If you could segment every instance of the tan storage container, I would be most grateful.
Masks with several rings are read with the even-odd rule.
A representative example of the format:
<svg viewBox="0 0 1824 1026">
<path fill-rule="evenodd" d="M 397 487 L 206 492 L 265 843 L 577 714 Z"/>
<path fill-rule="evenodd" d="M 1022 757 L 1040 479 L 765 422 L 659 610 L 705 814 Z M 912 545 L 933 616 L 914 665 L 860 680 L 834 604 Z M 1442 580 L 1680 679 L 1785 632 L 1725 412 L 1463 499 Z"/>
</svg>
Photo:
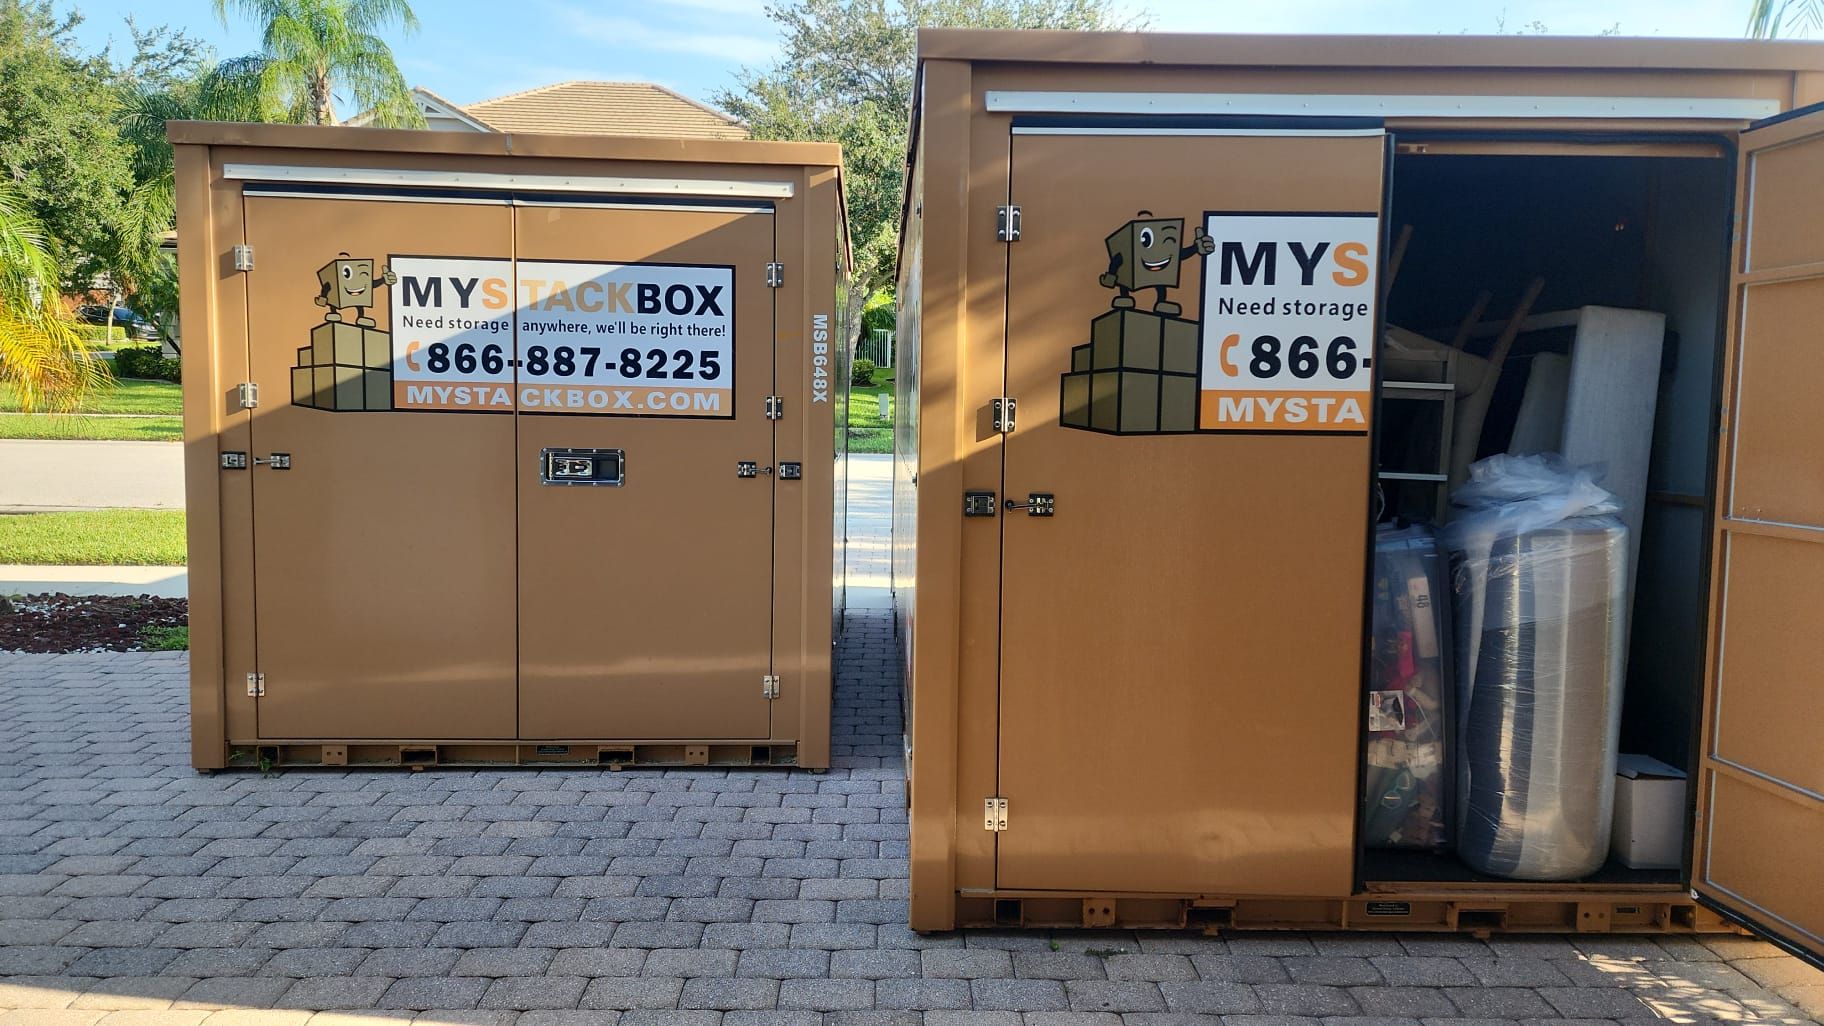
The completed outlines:
<svg viewBox="0 0 1824 1026">
<path fill-rule="evenodd" d="M 846 259 L 837 148 L 830 145 L 444 133 L 188 123 L 173 125 L 179 206 L 191 595 L 193 764 L 203 769 L 233 765 L 562 764 L 829 765 L 833 515 L 840 493 L 831 384 L 844 378 L 829 336 Z"/>
<path fill-rule="evenodd" d="M 912 926 L 1167 926 L 1375 930 L 1695 931 L 1743 923 L 1812 956 L 1824 947 L 1824 712 L 1813 669 L 1824 657 L 1811 623 L 1824 608 L 1824 495 L 1814 451 L 1824 432 L 1824 366 L 1812 341 L 1824 286 L 1824 201 L 1824 48 L 1813 44 L 1636 40 L 1204 36 L 930 31 L 922 34 L 901 273 L 900 410 L 894 581 L 908 673 Z M 1610 479 L 1647 482 L 1620 519 L 1641 526 L 1630 635 L 1620 745 L 1687 769 L 1693 784 L 1681 869 L 1636 871 L 1613 861 L 1585 879 L 1527 883 L 1472 872 L 1448 850 L 1370 850 L 1360 843 L 1371 533 L 1381 512 L 1444 517 L 1453 452 L 1504 451 L 1528 363 L 1549 352 L 1566 424 L 1546 424 L 1570 448 L 1652 436 Z M 1376 360 L 1389 333 L 1402 340 L 1387 381 Z"/>
</svg>

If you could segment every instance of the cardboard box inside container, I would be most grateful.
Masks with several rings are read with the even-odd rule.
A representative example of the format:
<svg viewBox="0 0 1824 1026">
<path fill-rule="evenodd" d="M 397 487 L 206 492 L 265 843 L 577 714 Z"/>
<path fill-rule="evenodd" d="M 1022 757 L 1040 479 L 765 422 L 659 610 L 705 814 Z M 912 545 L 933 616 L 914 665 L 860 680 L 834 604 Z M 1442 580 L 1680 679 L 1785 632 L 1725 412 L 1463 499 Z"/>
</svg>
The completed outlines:
<svg viewBox="0 0 1824 1026">
<path fill-rule="evenodd" d="M 1618 758 L 1611 851 L 1615 858 L 1627 866 L 1636 869 L 1676 868 L 1680 866 L 1686 799 L 1686 776 L 1680 770 L 1647 756 L 1622 754 Z"/>
</svg>

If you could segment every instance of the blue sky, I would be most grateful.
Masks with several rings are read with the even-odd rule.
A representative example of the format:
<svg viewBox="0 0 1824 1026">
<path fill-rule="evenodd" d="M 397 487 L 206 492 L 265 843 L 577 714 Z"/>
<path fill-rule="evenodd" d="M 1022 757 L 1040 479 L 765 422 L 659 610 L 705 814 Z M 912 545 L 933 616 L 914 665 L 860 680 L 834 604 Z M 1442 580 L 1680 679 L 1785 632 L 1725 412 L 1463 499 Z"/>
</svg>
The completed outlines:
<svg viewBox="0 0 1824 1026">
<path fill-rule="evenodd" d="M 565 79 L 648 80 L 703 98 L 732 83 L 742 65 L 764 65 L 774 53 L 775 33 L 757 0 L 413 0 L 423 28 L 411 38 L 393 37 L 394 51 L 407 79 L 462 104 Z M 1208 0 L 1138 0 L 1125 5 L 1149 13 L 1153 30 L 1171 31 L 1305 32 L 1450 34 L 1518 31 L 1538 21 L 1555 34 L 1595 34 L 1617 24 L 1625 35 L 1739 37 L 1748 0 L 1278 0 L 1269 3 Z M 75 8 L 86 16 L 79 37 L 90 49 L 126 44 L 125 15 L 135 12 L 142 25 L 162 23 L 186 28 L 229 57 L 257 50 L 257 37 L 245 21 L 232 16 L 226 29 L 216 20 L 210 0 L 55 0 L 59 10 Z"/>
</svg>

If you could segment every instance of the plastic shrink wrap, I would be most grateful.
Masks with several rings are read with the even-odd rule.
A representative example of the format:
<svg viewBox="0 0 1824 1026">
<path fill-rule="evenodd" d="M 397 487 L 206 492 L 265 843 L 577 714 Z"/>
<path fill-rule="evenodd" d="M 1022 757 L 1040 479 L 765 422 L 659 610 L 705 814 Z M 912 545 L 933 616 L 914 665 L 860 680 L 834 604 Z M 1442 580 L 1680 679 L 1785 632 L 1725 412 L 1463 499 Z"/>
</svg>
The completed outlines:
<svg viewBox="0 0 1824 1026">
<path fill-rule="evenodd" d="M 1608 855 L 1625 657 L 1628 530 L 1614 515 L 1619 506 L 1590 473 L 1551 455 L 1496 455 L 1473 465 L 1469 481 L 1451 497 L 1461 511 L 1444 533 L 1451 555 L 1457 631 L 1457 845 L 1461 859 L 1480 872 L 1528 880 L 1564 880 L 1587 876 L 1601 867 Z"/>
<path fill-rule="evenodd" d="M 1449 759 L 1452 660 L 1447 563 L 1434 534 L 1428 527 L 1383 525 L 1376 532 L 1373 590 L 1372 644 L 1364 790 L 1363 837 L 1369 847 L 1447 849 L 1455 777 Z"/>
</svg>

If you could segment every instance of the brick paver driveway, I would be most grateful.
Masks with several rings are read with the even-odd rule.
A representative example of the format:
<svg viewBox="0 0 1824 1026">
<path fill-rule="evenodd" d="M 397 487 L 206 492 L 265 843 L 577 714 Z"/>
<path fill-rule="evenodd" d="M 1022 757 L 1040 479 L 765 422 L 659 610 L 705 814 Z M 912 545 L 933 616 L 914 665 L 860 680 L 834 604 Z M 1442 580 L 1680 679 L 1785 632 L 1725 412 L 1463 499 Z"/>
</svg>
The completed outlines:
<svg viewBox="0 0 1824 1026">
<path fill-rule="evenodd" d="M 1014 934 L 920 937 L 904 927 L 906 834 L 894 661 L 884 612 L 852 614 L 841 661 L 835 747 L 842 767 L 823 775 L 778 771 L 301 772 L 196 776 L 188 767 L 183 658 L 163 655 L 0 656 L 0 1010 L 0 1023 L 290 1026 L 389 1020 L 428 1023 L 591 1024 L 1113 1026 L 1333 1024 L 1344 1026 L 1571 1020 L 1807 1022 L 1824 1007 L 1824 978 L 1766 945 L 1744 939 L 1691 940 L 1257 935 Z"/>
</svg>

